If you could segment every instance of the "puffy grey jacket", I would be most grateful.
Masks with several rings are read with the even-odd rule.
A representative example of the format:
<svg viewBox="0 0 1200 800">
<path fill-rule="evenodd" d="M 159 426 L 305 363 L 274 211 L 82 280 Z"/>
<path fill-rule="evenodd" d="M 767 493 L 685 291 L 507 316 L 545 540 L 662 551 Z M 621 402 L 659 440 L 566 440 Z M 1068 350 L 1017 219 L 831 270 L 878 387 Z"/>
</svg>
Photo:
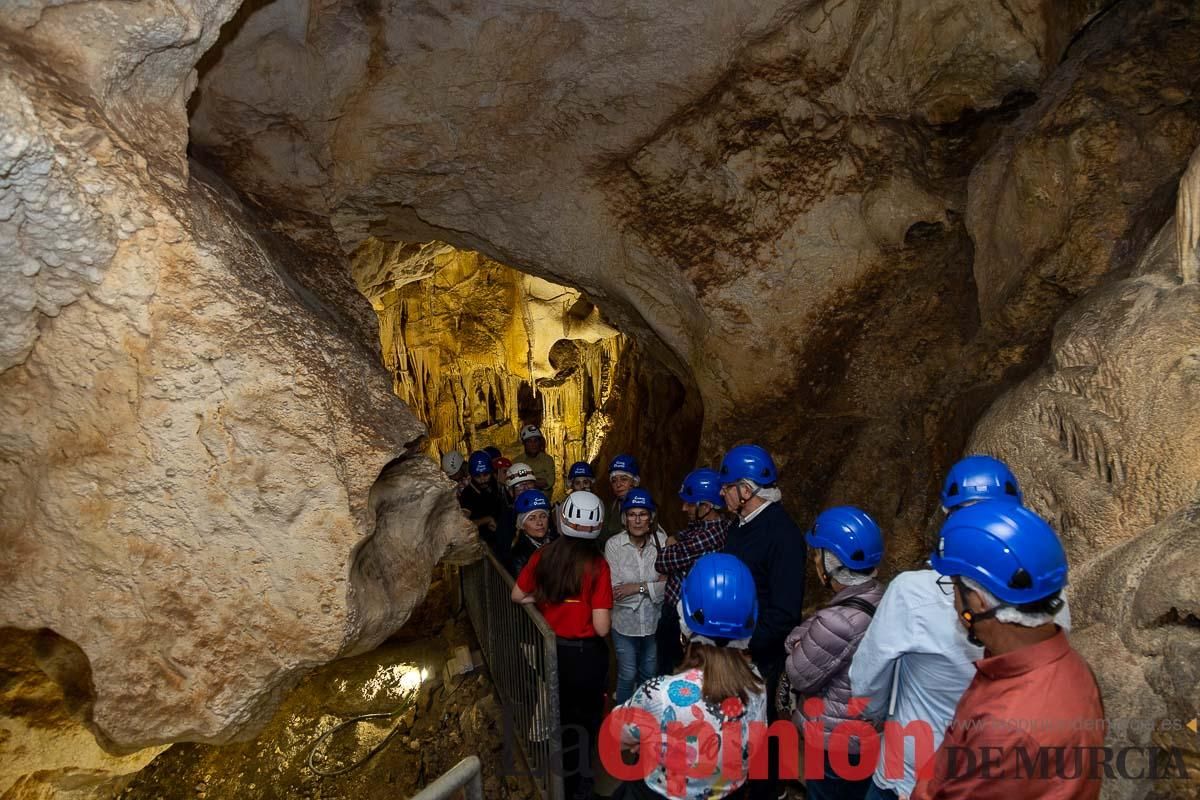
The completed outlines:
<svg viewBox="0 0 1200 800">
<path fill-rule="evenodd" d="M 840 722 L 862 718 L 848 713 L 851 690 L 849 670 L 853 656 L 872 619 L 864 610 L 839 604 L 848 597 L 857 597 L 877 607 L 882 597 L 884 588 L 878 581 L 872 580 L 862 584 L 846 588 L 837 593 L 831 601 L 795 628 L 786 639 L 785 648 L 788 653 L 786 668 L 793 691 L 807 697 L 821 697 L 824 702 L 824 713 L 813 721 L 820 720 L 823 725 L 827 745 L 830 732 Z M 799 702 L 791 720 L 803 732 L 803 725 L 807 718 Z M 850 752 L 857 752 L 857 742 L 851 742 Z"/>
</svg>

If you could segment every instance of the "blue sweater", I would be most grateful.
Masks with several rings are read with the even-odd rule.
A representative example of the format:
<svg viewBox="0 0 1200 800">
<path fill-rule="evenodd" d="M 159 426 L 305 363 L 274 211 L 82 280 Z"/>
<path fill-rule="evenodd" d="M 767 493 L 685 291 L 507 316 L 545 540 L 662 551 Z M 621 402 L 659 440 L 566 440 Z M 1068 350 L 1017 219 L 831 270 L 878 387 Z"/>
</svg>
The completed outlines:
<svg viewBox="0 0 1200 800">
<path fill-rule="evenodd" d="M 785 657 L 784 643 L 787 636 L 800 621 L 804 597 L 807 549 L 803 533 L 779 502 L 774 502 L 764 509 L 748 523 L 737 522 L 728 532 L 723 552 L 734 555 L 748 566 L 755 581 L 759 604 L 758 622 L 751 639 L 750 654 L 756 664 L 762 666 L 774 663 L 782 664 Z"/>
</svg>

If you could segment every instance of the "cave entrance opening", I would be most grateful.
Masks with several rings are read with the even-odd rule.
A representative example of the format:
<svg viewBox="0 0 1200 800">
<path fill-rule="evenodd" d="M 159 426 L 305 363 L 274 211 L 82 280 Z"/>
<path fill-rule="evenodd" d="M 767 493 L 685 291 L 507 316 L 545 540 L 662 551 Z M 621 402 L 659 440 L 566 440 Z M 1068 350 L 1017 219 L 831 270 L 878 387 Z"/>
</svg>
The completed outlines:
<svg viewBox="0 0 1200 800">
<path fill-rule="evenodd" d="M 429 429 L 425 450 L 436 458 L 454 449 L 464 454 L 493 445 L 516 462 L 523 452 L 519 429 L 530 424 L 539 426 L 560 474 L 576 461 L 596 462 L 616 418 L 621 392 L 612 391 L 618 376 L 635 373 L 636 349 L 581 291 L 525 273 L 473 251 L 462 250 L 442 242 L 387 242 L 371 239 L 360 246 L 351 261 L 360 290 L 370 300 L 380 320 L 380 345 L 383 362 L 393 377 L 394 389 Z M 565 480 L 556 482 L 555 497 L 562 497 Z"/>
</svg>

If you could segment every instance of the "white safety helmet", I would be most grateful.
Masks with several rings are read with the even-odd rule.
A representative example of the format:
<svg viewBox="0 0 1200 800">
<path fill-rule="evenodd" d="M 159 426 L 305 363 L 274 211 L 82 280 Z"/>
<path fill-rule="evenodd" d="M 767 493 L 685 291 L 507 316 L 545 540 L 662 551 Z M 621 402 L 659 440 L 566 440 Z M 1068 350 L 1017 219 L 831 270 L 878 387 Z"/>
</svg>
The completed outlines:
<svg viewBox="0 0 1200 800">
<path fill-rule="evenodd" d="M 543 434 L 537 426 L 531 424 L 525 426 L 521 429 L 520 436 L 522 442 L 526 441 L 533 438 L 544 438 Z"/>
<path fill-rule="evenodd" d="M 462 454 L 457 451 L 450 451 L 441 456 L 441 468 L 447 476 L 452 476 L 458 473 L 464 464 L 464 458 Z"/>
<path fill-rule="evenodd" d="M 595 494 L 585 491 L 576 491 L 567 496 L 561 507 L 560 514 L 560 529 L 564 535 L 576 538 L 593 540 L 599 538 L 604 520 L 603 501 Z"/>
<path fill-rule="evenodd" d="M 531 467 L 522 462 L 517 462 L 508 468 L 506 484 L 507 488 L 512 488 L 521 483 L 531 481 L 536 481 L 536 477 Z"/>
</svg>

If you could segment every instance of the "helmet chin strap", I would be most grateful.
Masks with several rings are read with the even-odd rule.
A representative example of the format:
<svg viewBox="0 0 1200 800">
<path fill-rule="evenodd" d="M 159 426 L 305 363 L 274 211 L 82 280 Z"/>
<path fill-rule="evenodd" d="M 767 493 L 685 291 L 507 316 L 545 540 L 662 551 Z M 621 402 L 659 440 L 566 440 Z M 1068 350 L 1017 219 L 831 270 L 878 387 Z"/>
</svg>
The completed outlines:
<svg viewBox="0 0 1200 800">
<path fill-rule="evenodd" d="M 961 619 L 967 624 L 967 638 L 970 643 L 979 647 L 985 647 L 984 643 L 978 637 L 975 631 L 975 624 L 994 617 L 1001 607 L 999 605 L 978 613 L 971 611 L 967 602 L 966 591 L 962 584 L 956 580 L 955 585 L 963 610 L 959 614 Z"/>
</svg>

